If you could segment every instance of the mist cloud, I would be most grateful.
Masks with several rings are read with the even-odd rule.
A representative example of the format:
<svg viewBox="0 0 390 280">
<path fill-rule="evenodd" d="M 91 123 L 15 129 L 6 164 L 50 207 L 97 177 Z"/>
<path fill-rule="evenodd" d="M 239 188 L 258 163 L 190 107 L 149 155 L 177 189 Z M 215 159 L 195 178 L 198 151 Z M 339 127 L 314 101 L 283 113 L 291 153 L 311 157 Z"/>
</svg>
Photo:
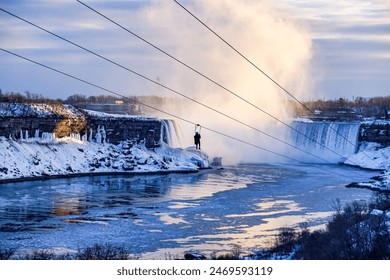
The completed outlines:
<svg viewBox="0 0 390 280">
<path fill-rule="evenodd" d="M 285 15 L 265 1 L 195 1 L 187 5 L 194 13 L 278 82 L 299 98 L 309 93 L 313 84 L 313 80 L 308 80 L 312 55 L 312 46 L 308 30 L 296 22 L 286 19 Z M 178 58 L 247 100 L 285 122 L 290 120 L 286 100 L 290 98 L 274 84 L 177 6 L 173 8 L 171 3 L 159 2 L 155 6 L 149 7 L 145 14 L 145 20 L 159 36 L 155 36 L 165 41 L 160 44 L 170 47 L 170 51 Z M 283 139 L 286 132 L 286 127 L 234 96 L 179 65 L 171 62 L 160 76 L 163 84 L 172 84 L 179 90 L 190 94 L 193 98 L 263 131 Z M 190 102 L 186 102 L 184 107 L 173 104 L 167 104 L 166 109 L 178 115 L 183 116 L 203 125 L 274 151 L 283 152 L 285 146 L 262 134 Z M 212 155 L 222 155 L 229 161 L 261 160 L 274 158 L 267 153 L 203 130 L 203 147 Z M 191 143 L 193 127 L 182 124 L 187 139 L 186 143 Z"/>
</svg>

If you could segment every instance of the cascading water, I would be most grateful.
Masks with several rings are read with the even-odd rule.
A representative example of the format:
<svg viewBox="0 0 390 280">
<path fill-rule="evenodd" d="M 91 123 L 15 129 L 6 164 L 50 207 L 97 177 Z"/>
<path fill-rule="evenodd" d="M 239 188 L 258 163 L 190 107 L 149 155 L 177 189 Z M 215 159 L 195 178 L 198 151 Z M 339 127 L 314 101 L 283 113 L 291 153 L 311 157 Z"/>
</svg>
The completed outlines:
<svg viewBox="0 0 390 280">
<path fill-rule="evenodd" d="M 355 153 L 357 149 L 360 124 L 358 123 L 320 122 L 306 122 L 296 121 L 292 123 L 292 127 L 298 131 L 291 130 L 290 138 L 292 142 L 292 144 L 306 151 L 325 159 L 333 161 L 339 161 L 342 157 L 346 157 Z"/>
<path fill-rule="evenodd" d="M 161 138 L 163 142 L 167 144 L 169 146 L 175 148 L 181 148 L 182 146 L 181 139 L 183 138 L 181 129 L 178 125 L 174 120 L 162 120 Z"/>
</svg>

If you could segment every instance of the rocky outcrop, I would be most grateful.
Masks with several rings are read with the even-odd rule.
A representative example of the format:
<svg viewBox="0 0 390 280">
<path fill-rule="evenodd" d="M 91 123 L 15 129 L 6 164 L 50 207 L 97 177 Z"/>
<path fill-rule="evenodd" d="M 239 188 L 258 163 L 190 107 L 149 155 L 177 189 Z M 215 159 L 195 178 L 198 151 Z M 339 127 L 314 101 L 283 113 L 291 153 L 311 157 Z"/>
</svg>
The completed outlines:
<svg viewBox="0 0 390 280">
<path fill-rule="evenodd" d="M 152 118 L 133 117 L 105 116 L 94 116 L 86 114 L 86 122 L 85 131 L 80 132 L 90 134 L 92 131 L 92 138 L 96 138 L 96 134 L 100 128 L 104 128 L 106 135 L 106 140 L 112 143 L 117 144 L 124 140 L 130 140 L 136 143 L 145 142 L 145 147 L 152 148 L 158 147 L 161 139 L 161 127 L 162 125 L 160 120 Z"/>
<path fill-rule="evenodd" d="M 379 121 L 363 122 L 360 126 L 360 130 L 359 141 L 360 143 L 365 142 L 372 142 L 377 143 L 385 147 L 390 146 L 390 121 L 380 120 Z"/>
<path fill-rule="evenodd" d="M 42 137 L 42 133 L 54 133 L 57 138 L 67 137 L 76 134 L 90 141 L 107 142 L 118 144 L 122 141 L 130 141 L 134 143 L 144 143 L 147 148 L 154 148 L 159 146 L 161 139 L 162 121 L 158 119 L 135 116 L 118 115 L 108 114 L 85 110 L 79 110 L 71 106 L 65 105 L 29 104 L 7 103 L 0 103 L 0 136 L 10 137 L 14 139 L 18 139 L 30 137 Z"/>
</svg>

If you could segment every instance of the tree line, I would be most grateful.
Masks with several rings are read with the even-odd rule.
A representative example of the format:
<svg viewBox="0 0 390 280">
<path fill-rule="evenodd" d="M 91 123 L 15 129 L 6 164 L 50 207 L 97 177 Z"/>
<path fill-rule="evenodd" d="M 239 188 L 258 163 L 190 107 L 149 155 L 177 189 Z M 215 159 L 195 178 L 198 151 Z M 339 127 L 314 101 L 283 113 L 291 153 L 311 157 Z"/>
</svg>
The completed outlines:
<svg viewBox="0 0 390 280">
<path fill-rule="evenodd" d="M 355 116 L 368 117 L 381 117 L 385 116 L 390 109 L 390 96 L 380 96 L 367 98 L 359 97 L 349 100 L 344 98 L 340 98 L 332 100 L 319 100 L 302 102 L 310 111 L 294 101 L 290 101 L 289 104 L 292 109 L 294 116 L 312 115 L 310 114 L 316 111 L 319 113 L 321 112 L 326 114 L 345 113 L 349 113 L 357 115 Z"/>
<path fill-rule="evenodd" d="M 40 94 L 34 93 L 27 91 L 26 90 L 24 94 L 17 92 L 10 91 L 12 92 L 3 92 L 0 88 L 0 102 L 19 103 L 34 103 L 55 104 L 62 104 L 63 101 L 60 99 L 53 99 L 44 97 Z"/>
<path fill-rule="evenodd" d="M 362 117 L 388 117 L 388 112 L 390 112 L 390 95 L 388 96 L 381 96 L 366 98 L 362 97 L 358 97 L 351 100 L 345 98 L 341 98 L 330 100 L 318 100 L 302 102 L 304 106 L 293 100 L 287 101 L 287 105 L 294 117 L 303 116 L 310 116 L 314 112 L 322 113 L 325 115 L 335 115 L 340 112 L 344 113 L 348 113 L 353 116 Z M 154 106 L 159 106 L 171 101 L 172 97 L 148 96 L 139 96 L 119 97 L 111 95 L 95 95 L 87 96 L 83 94 L 74 94 L 69 96 L 65 99 L 53 99 L 45 97 L 39 94 L 26 91 L 22 94 L 17 92 L 3 92 L 0 88 L 0 102 L 28 103 L 67 104 L 78 106 L 82 106 L 86 104 L 112 104 L 118 102 L 125 104 L 135 104 L 139 102 L 148 104 Z"/>
</svg>

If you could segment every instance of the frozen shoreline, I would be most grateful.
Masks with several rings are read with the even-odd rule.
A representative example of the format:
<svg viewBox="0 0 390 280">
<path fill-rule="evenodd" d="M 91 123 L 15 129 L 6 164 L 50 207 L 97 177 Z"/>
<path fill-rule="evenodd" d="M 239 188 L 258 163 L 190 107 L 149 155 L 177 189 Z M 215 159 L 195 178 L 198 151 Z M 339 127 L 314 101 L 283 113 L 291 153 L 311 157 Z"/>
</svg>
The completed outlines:
<svg viewBox="0 0 390 280">
<path fill-rule="evenodd" d="M 142 144 L 134 145 L 126 140 L 117 145 L 107 143 L 101 144 L 81 141 L 76 139 L 66 138 L 46 140 L 38 139 L 31 139 L 21 141 L 0 137 L 0 183 L 14 182 L 85 176 L 110 175 L 140 175 L 196 172 L 200 169 L 210 168 L 207 154 L 192 148 L 182 149 L 172 148 L 164 144 L 154 149 L 148 149 Z"/>
<path fill-rule="evenodd" d="M 24 177 L 4 179 L 0 179 L 0 184 L 14 183 L 18 182 L 39 181 L 44 181 L 54 179 L 58 179 L 75 178 L 79 177 L 98 176 L 107 176 L 126 175 L 130 176 L 153 175 L 165 175 L 174 173 L 183 174 L 196 173 L 200 170 L 174 170 L 162 171 L 164 170 L 156 171 L 134 172 L 129 171 L 127 172 L 96 172 L 69 174 L 45 175 L 38 177 Z"/>
<path fill-rule="evenodd" d="M 382 174 L 373 178 L 367 182 L 352 182 L 345 187 L 364 188 L 376 191 L 383 192 L 390 192 L 390 147 L 382 147 L 378 144 L 369 142 L 370 143 L 363 143 L 360 147 L 358 152 L 348 157 L 343 163 L 343 164 L 360 168 L 370 170 L 375 170 L 382 171 Z"/>
</svg>

